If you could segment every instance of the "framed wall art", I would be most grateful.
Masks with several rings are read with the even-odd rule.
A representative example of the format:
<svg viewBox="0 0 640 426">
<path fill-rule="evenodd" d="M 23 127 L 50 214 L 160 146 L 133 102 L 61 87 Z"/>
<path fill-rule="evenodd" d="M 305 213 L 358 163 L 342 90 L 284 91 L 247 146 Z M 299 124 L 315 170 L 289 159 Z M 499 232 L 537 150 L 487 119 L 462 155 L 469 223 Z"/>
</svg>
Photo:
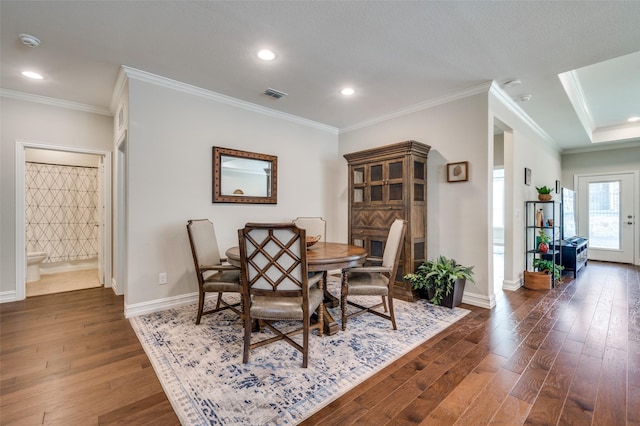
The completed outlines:
<svg viewBox="0 0 640 426">
<path fill-rule="evenodd" d="M 447 182 L 461 182 L 468 181 L 468 169 L 469 165 L 468 161 L 463 161 L 465 162 L 447 163 Z"/>
<path fill-rule="evenodd" d="M 524 171 L 524 184 L 530 186 L 531 184 L 531 169 L 527 168 L 525 168 Z"/>
</svg>

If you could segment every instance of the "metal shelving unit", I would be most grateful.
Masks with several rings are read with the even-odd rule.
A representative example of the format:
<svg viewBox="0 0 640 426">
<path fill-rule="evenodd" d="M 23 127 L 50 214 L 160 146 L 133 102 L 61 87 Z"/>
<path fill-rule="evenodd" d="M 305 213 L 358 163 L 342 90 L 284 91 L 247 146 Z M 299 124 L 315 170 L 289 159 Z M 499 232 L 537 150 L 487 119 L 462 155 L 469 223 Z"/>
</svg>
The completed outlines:
<svg viewBox="0 0 640 426">
<path fill-rule="evenodd" d="M 557 248 L 561 248 L 560 239 L 561 237 L 560 232 L 562 224 L 561 205 L 560 201 L 551 200 L 549 201 L 525 201 L 525 270 L 529 272 L 534 272 L 533 262 L 535 258 L 553 260 L 553 268 L 551 272 L 551 277 L 554 277 L 557 270 L 557 266 L 562 264 L 562 251 Z M 539 242 L 538 238 L 540 230 L 544 232 L 550 237 L 549 249 L 546 253 L 538 250 Z M 543 224 L 537 223 L 537 212 L 541 209 L 543 216 Z M 551 288 L 555 286 L 555 280 L 551 278 L 550 283 Z M 528 287 L 525 277 L 525 287 Z"/>
</svg>

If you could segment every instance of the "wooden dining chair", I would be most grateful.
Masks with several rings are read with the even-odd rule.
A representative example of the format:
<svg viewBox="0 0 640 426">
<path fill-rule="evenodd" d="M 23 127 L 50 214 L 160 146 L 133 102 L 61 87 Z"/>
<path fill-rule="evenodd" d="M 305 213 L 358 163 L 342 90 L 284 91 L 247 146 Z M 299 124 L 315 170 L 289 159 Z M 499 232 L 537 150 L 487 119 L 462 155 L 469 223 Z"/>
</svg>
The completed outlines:
<svg viewBox="0 0 640 426">
<path fill-rule="evenodd" d="M 196 325 L 200 324 L 202 316 L 229 309 L 241 316 L 240 303 L 230 304 L 223 300 L 223 293 L 241 293 L 240 278 L 240 269 L 234 266 L 225 263 L 226 259 L 220 257 L 214 226 L 208 219 L 198 219 L 196 220 L 188 220 L 187 228 L 198 284 L 199 296 Z M 203 312 L 206 293 L 217 293 L 217 303 L 214 309 Z"/>
<path fill-rule="evenodd" d="M 393 306 L 393 289 L 407 225 L 407 220 L 397 219 L 391 225 L 386 242 L 382 259 L 374 258 L 366 259 L 371 264 L 381 264 L 377 266 L 370 266 L 356 267 L 343 270 L 342 275 L 341 297 L 342 317 L 342 330 L 346 330 L 347 319 L 368 312 L 390 320 L 395 331 L 397 329 Z M 347 298 L 349 296 L 382 296 L 382 302 L 373 306 L 366 307 Z M 359 309 L 347 316 L 347 304 Z M 374 309 L 384 307 L 384 313 Z"/>
<path fill-rule="evenodd" d="M 326 220 L 321 217 L 298 217 L 292 221 L 297 227 L 305 229 L 307 236 L 320 236 L 319 242 L 323 242 L 326 241 Z"/>
<path fill-rule="evenodd" d="M 249 223 L 238 231 L 242 273 L 241 274 L 245 329 L 243 357 L 243 363 L 248 363 L 250 350 L 281 340 L 285 341 L 301 352 L 303 356 L 302 367 L 308 367 L 309 330 L 317 329 L 321 337 L 323 333 L 324 319 L 322 272 L 308 275 L 307 266 L 305 231 L 291 223 L 281 224 L 261 224 Z M 275 336 L 253 342 L 251 340 L 254 320 L 259 320 L 261 332 L 265 325 Z M 301 322 L 301 327 L 290 331 L 281 331 L 284 324 L 291 321 Z M 311 325 L 311 314 L 317 310 L 318 322 Z M 301 346 L 292 336 L 303 333 Z"/>
</svg>

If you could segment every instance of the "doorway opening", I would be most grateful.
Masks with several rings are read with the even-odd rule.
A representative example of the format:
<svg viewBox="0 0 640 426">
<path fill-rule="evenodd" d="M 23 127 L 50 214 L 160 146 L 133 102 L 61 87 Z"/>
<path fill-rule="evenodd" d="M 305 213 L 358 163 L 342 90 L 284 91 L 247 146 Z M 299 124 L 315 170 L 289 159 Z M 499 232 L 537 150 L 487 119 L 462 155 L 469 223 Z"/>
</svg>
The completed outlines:
<svg viewBox="0 0 640 426">
<path fill-rule="evenodd" d="M 111 193 L 110 152 L 98 151 L 23 142 L 18 142 L 16 153 L 16 277 L 18 281 L 16 295 L 18 300 L 33 296 L 100 286 L 111 287 Z"/>
</svg>

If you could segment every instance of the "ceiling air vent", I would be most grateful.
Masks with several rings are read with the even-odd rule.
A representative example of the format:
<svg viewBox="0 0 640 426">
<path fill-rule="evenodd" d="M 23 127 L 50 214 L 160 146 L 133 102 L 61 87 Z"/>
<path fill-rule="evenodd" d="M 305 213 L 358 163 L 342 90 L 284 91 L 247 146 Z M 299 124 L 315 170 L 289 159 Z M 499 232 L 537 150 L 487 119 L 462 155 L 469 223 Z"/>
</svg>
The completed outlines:
<svg viewBox="0 0 640 426">
<path fill-rule="evenodd" d="M 276 99 L 283 98 L 281 97 L 287 96 L 287 94 L 283 92 L 270 88 L 268 88 L 268 89 L 264 91 L 264 94 L 268 96 L 272 97 Z"/>
</svg>

